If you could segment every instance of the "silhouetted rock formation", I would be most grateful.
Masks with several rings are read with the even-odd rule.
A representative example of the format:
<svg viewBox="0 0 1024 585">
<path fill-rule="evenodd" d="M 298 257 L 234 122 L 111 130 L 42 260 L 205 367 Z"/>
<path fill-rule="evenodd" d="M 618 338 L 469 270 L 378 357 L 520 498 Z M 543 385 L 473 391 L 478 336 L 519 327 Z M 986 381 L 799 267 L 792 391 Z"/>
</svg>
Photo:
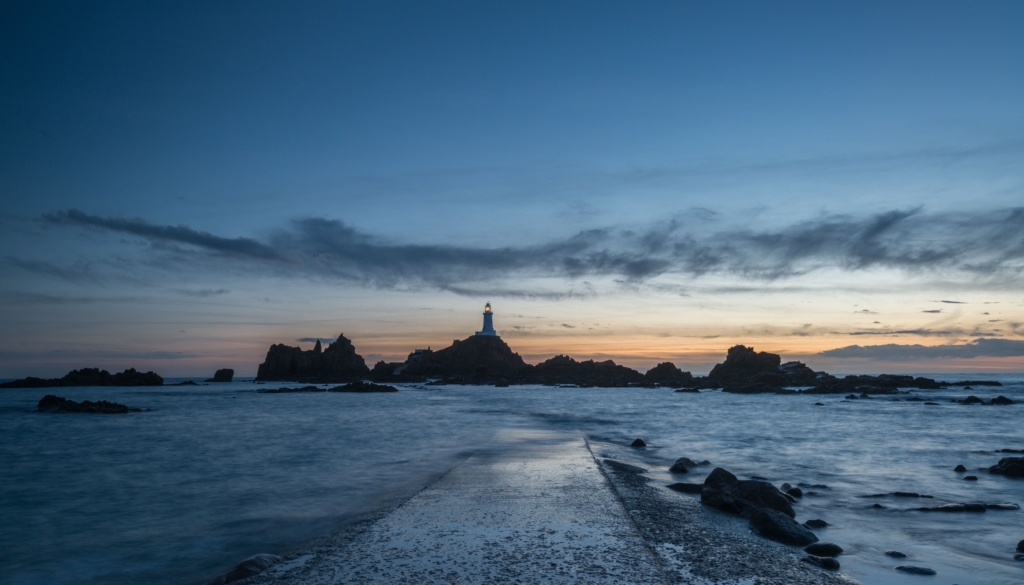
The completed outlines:
<svg viewBox="0 0 1024 585">
<path fill-rule="evenodd" d="M 42 379 L 34 377 L 30 377 L 0 384 L 0 388 L 34 388 L 57 387 L 106 386 L 163 386 L 163 378 L 151 371 L 144 373 L 137 372 L 134 368 L 127 369 L 122 372 L 112 375 L 108 371 L 95 368 L 84 368 L 77 370 L 73 370 L 60 379 Z"/>
<path fill-rule="evenodd" d="M 121 414 L 131 412 L 141 412 L 136 408 L 130 408 L 125 405 L 102 400 L 98 401 L 86 401 L 78 402 L 54 395 L 46 395 L 37 403 L 37 412 L 65 412 L 111 414 Z"/>
<path fill-rule="evenodd" d="M 279 344 L 272 345 L 268 351 L 265 360 L 258 368 L 257 381 L 288 381 L 334 383 L 355 381 L 367 375 L 369 371 L 362 357 L 357 354 L 351 342 L 343 335 L 339 335 L 338 339 L 321 352 L 319 342 L 314 349 L 305 351 L 300 348 Z"/>
<path fill-rule="evenodd" d="M 737 345 L 728 350 L 726 360 L 722 363 L 716 365 L 708 375 L 708 379 L 718 386 L 725 388 L 748 383 L 755 378 L 761 375 L 778 375 L 779 378 L 766 379 L 765 383 L 779 382 L 780 387 L 784 380 L 779 371 L 781 363 L 780 356 L 766 352 L 756 352 L 751 348 L 741 345 Z"/>
<path fill-rule="evenodd" d="M 579 362 L 569 356 L 559 355 L 534 366 L 522 374 L 521 383 L 528 383 L 548 385 L 572 385 L 584 387 L 615 387 L 642 386 L 645 382 L 644 376 L 635 370 L 616 364 L 610 360 L 595 362 L 591 360 Z"/>
<path fill-rule="evenodd" d="M 685 372 L 681 370 L 671 362 L 664 362 L 647 371 L 644 375 L 644 380 L 646 384 L 651 385 L 666 386 L 676 388 L 692 385 L 694 380 L 690 372 Z"/>
<path fill-rule="evenodd" d="M 451 346 L 437 351 L 427 350 L 414 352 L 404 364 L 397 365 L 390 369 L 404 379 L 415 379 L 438 378 L 448 383 L 489 384 L 499 382 L 507 382 L 528 367 L 523 359 L 508 346 L 500 337 L 492 336 L 474 335 L 462 340 L 454 340 Z M 380 372 L 382 376 L 386 375 L 386 365 L 377 364 L 374 372 Z M 388 378 L 375 376 L 374 380 L 385 380 Z"/>
<path fill-rule="evenodd" d="M 228 383 L 233 381 L 234 369 L 219 369 L 214 374 L 213 378 L 205 380 L 207 382 Z"/>
</svg>

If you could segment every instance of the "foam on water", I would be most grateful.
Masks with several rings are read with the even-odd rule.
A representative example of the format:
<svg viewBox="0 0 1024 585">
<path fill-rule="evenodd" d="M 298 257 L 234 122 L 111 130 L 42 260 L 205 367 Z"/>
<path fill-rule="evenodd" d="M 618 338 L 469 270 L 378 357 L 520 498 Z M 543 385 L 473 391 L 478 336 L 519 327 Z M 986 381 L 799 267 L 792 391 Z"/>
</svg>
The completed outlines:
<svg viewBox="0 0 1024 585">
<path fill-rule="evenodd" d="M 545 439 L 545 430 L 580 430 L 613 455 L 648 467 L 656 481 L 701 481 L 708 469 L 700 468 L 693 477 L 673 477 L 665 470 L 679 456 L 708 460 L 743 477 L 757 475 L 779 483 L 827 484 L 797 504 L 798 519 L 824 518 L 833 526 L 818 532 L 822 539 L 844 546 L 843 571 L 864 583 L 912 583 L 921 578 L 893 572 L 896 563 L 882 553 L 895 549 L 910 555 L 903 564 L 927 565 L 939 571 L 939 583 L 1017 583 L 1024 574 L 1024 564 L 1012 560 L 1014 544 L 1024 537 L 1021 511 L 991 511 L 981 514 L 940 514 L 904 510 L 919 505 L 974 501 L 1024 503 L 1024 482 L 975 471 L 998 461 L 1000 448 L 1024 449 L 1019 422 L 1024 401 L 1024 377 L 1003 376 L 1004 387 L 912 392 L 939 406 L 907 401 L 908 395 L 846 401 L 841 396 L 788 396 L 673 393 L 669 390 L 402 386 L 398 394 L 257 394 L 251 381 L 199 387 L 26 389 L 0 391 L 0 554 L 0 574 L 9 583 L 200 583 L 252 553 L 283 551 L 342 524 L 348 519 L 412 493 L 474 451 Z M 126 415 L 62 415 L 33 413 L 35 403 L 48 392 L 74 399 L 107 399 L 151 411 Z M 988 399 L 1003 393 L 1019 403 L 1005 407 L 958 405 L 949 401 L 972 394 Z M 892 498 L 864 499 L 863 495 L 907 490 L 936 496 L 926 504 Z M 951 469 L 962 462 L 980 481 L 969 483 Z M 638 435 L 650 445 L 641 451 L 624 447 Z M 876 501 L 888 509 L 870 509 Z"/>
</svg>

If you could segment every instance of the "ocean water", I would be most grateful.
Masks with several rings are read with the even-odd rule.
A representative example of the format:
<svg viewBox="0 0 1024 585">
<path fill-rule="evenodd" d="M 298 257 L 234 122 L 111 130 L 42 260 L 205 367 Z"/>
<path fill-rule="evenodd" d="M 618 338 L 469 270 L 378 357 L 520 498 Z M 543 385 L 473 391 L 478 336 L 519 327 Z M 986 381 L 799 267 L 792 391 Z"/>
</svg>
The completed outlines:
<svg viewBox="0 0 1024 585">
<path fill-rule="evenodd" d="M 839 396 L 732 395 L 714 391 L 691 394 L 662 389 L 507 388 L 403 385 L 393 394 L 260 394 L 252 381 L 194 387 L 23 389 L 0 391 L 0 580 L 11 584 L 203 583 L 250 554 L 290 550 L 359 516 L 409 496 L 476 450 L 508 448 L 509 436 L 527 441 L 531 430 L 572 430 L 587 436 L 596 452 L 647 467 L 654 482 L 701 481 L 711 466 L 677 477 L 665 471 L 676 458 L 706 459 L 742 477 L 761 476 L 775 483 L 818 485 L 795 506 L 798 520 L 822 517 L 832 525 L 817 532 L 822 540 L 841 544 L 843 572 L 863 584 L 917 583 L 922 578 L 893 572 L 895 564 L 927 565 L 939 572 L 929 583 L 1019 583 L 1024 581 L 1024 562 L 1013 561 L 1014 546 L 1024 537 L 1024 511 L 943 514 L 913 511 L 908 508 L 954 502 L 1024 503 L 1024 482 L 978 471 L 1005 457 L 997 449 L 1024 449 L 1024 376 L 1002 376 L 1003 387 L 955 388 L 848 401 Z M 148 410 L 127 415 L 46 414 L 33 412 L 36 402 L 48 392 L 74 399 L 109 400 Z M 987 400 L 1001 393 L 1019 403 L 1011 406 L 966 406 L 950 402 L 972 393 Z M 863 496 L 899 491 L 933 495 L 933 500 Z M 898 562 L 882 554 L 897 549 L 910 557 Z M 626 447 L 637 436 L 648 442 L 646 450 Z M 987 379 L 975 374 L 937 379 Z M 966 475 L 951 471 L 959 463 L 970 469 Z M 667 497 L 694 497 L 669 491 Z"/>
</svg>

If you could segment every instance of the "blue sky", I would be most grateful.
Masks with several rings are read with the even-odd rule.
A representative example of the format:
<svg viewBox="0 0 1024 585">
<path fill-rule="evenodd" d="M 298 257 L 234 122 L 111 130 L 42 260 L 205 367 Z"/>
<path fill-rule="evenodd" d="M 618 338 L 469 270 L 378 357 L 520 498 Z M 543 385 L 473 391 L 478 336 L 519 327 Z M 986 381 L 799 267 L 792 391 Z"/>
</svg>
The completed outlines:
<svg viewBox="0 0 1024 585">
<path fill-rule="evenodd" d="M 168 375 L 202 375 L 224 366 L 251 375 L 269 344 L 346 333 L 369 362 L 400 359 L 415 347 L 445 345 L 476 330 L 483 302 L 493 302 L 499 333 L 530 362 L 558 353 L 612 359 L 643 369 L 667 359 L 703 374 L 734 343 L 745 343 L 832 371 L 1022 371 L 1024 364 L 1024 5 L 1018 2 L 530 2 L 88 3 L 6 2 L 0 22 L 0 323 L 0 376 L 59 375 L 73 367 L 146 368 Z"/>
</svg>

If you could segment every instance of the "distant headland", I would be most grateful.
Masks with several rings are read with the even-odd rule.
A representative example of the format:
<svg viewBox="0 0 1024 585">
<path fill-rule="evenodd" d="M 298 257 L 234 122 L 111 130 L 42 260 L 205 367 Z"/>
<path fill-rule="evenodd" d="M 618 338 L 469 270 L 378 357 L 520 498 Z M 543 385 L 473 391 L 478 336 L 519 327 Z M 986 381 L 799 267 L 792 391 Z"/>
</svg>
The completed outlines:
<svg viewBox="0 0 1024 585">
<path fill-rule="evenodd" d="M 669 362 L 663 362 L 644 373 L 608 360 L 597 362 L 590 360 L 580 361 L 565 355 L 558 355 L 535 365 L 528 364 L 503 341 L 494 327 L 494 312 L 488 302 L 484 308 L 481 330 L 442 349 L 414 349 L 403 362 L 378 362 L 370 369 L 351 341 L 342 334 L 324 350 L 319 340 L 311 350 L 280 344 L 272 344 L 258 370 L 256 382 L 284 381 L 308 384 L 345 384 L 367 380 L 379 383 L 419 383 L 505 386 L 530 385 L 592 387 L 665 387 L 694 392 L 706 389 L 719 389 L 732 393 L 790 393 L 867 395 L 896 393 L 901 389 L 936 389 L 949 386 L 1001 386 L 999 382 L 971 380 L 956 382 L 941 382 L 928 378 L 899 375 L 858 375 L 839 378 L 796 361 L 783 363 L 779 355 L 755 350 L 744 345 L 736 345 L 728 350 L 725 361 L 716 365 L 707 376 L 695 376 Z M 70 371 L 64 378 L 45 379 L 29 377 L 0 384 L 0 388 L 29 388 L 91 386 L 162 386 L 163 378 L 153 372 L 142 373 L 130 368 L 115 374 L 94 367 Z M 207 382 L 231 382 L 234 372 L 230 369 L 221 369 Z"/>
<path fill-rule="evenodd" d="M 692 391 L 720 388 L 727 392 L 751 393 L 882 394 L 896 393 L 903 388 L 935 389 L 945 386 L 995 385 L 999 382 L 973 381 L 946 383 L 927 378 L 900 375 L 850 376 L 841 379 L 795 361 L 782 363 L 781 356 L 740 345 L 730 348 L 724 362 L 716 365 L 707 376 L 695 376 L 666 361 L 643 373 L 611 361 L 580 361 L 565 355 L 558 355 L 536 365 L 529 365 L 501 339 L 494 327 L 494 313 L 489 302 L 484 309 L 482 330 L 439 350 L 414 349 L 403 362 L 377 362 L 370 370 L 349 339 L 342 334 L 324 350 L 320 342 L 311 350 L 279 344 L 272 345 L 258 371 L 257 381 L 296 381 L 306 383 L 342 383 L 365 379 L 384 383 L 407 382 L 504 386 L 533 385 L 595 387 L 666 387 Z"/>
</svg>

